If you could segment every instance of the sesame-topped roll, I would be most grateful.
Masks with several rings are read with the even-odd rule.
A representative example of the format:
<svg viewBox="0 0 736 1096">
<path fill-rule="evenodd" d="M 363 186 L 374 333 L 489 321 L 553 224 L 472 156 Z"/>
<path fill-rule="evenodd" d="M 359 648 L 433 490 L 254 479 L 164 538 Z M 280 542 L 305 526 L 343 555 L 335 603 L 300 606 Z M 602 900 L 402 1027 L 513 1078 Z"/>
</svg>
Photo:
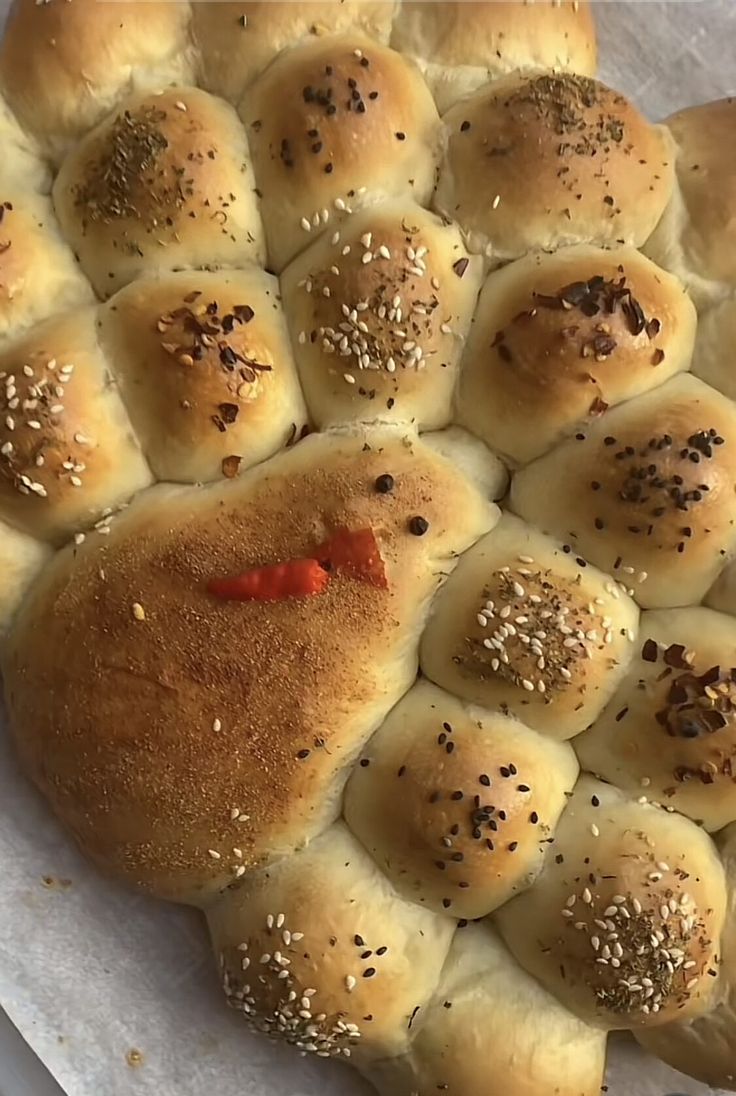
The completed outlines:
<svg viewBox="0 0 736 1096">
<path fill-rule="evenodd" d="M 185 268 L 234 266 L 263 259 L 262 234 L 244 132 L 232 107 L 196 88 L 178 88 L 155 94 L 133 95 L 79 143 L 65 159 L 54 186 L 54 201 L 62 227 L 99 295 L 105 298 L 140 274 Z"/>
<path fill-rule="evenodd" d="M 142 89 L 190 82 L 193 74 L 192 53 L 188 38 L 189 4 L 151 1 L 143 3 L 129 2 L 101 3 L 96 0 L 75 0 L 63 3 L 14 0 L 0 50 L 0 81 L 9 103 L 24 125 L 54 157 L 58 157 L 103 116 L 132 88 Z"/>
<path fill-rule="evenodd" d="M 609 251 L 582 245 L 554 252 L 527 256 L 492 273 L 483 288 L 462 365 L 458 401 L 458 419 L 495 449 L 522 463 L 534 459 L 562 438 L 612 406 L 652 389 L 689 365 L 695 335 L 696 313 L 681 284 L 630 247 Z"/>
<path fill-rule="evenodd" d="M 0 517 L 42 539 L 58 541 L 100 519 L 102 511 L 120 505 L 152 479 L 96 338 L 94 309 L 90 307 L 49 319 L 22 338 L 5 346 L 0 354 Z"/>
<path fill-rule="evenodd" d="M 606 1090 L 603 1083 L 606 1033 L 580 1021 L 519 966 L 487 921 L 480 925 L 469 925 L 455 934 L 436 992 L 427 1006 L 418 1011 L 413 1024 L 410 1053 L 370 1065 L 368 1075 L 382 1096 L 495 1096 L 598 1096 Z"/>
<path fill-rule="evenodd" d="M 5 187 L 0 183 L 0 336 L 14 336 L 50 314 L 90 303 L 95 299 L 92 289 L 66 243 L 61 238 L 50 201 L 17 186 Z"/>
<path fill-rule="evenodd" d="M 299 437 L 307 421 L 275 278 L 252 266 L 244 270 L 221 273 L 183 272 L 156 279 L 138 279 L 122 290 L 101 310 L 100 335 L 133 423 L 152 468 L 158 479 L 195 482 L 233 475 L 271 455 L 285 443 Z"/>
<path fill-rule="evenodd" d="M 655 1026 L 677 1018 L 688 1019 L 705 1011 L 714 1000 L 726 901 L 726 888 L 723 867 L 710 837 L 686 818 L 629 798 L 612 786 L 583 776 L 559 822 L 553 849 L 534 885 L 494 914 L 504 939 L 520 963 L 581 1019 L 612 1029 Z"/>
<path fill-rule="evenodd" d="M 736 671 L 733 654 L 736 649 L 736 621 L 731 617 L 700 607 L 643 613 L 636 657 L 604 713 L 574 744 L 583 766 L 620 787 L 647 796 L 676 809 L 714 832 L 736 819 Z"/>
<path fill-rule="evenodd" d="M 574 437 L 516 474 L 511 486 L 511 506 L 520 516 L 565 540 L 572 548 L 622 582 L 644 607 L 671 607 L 700 601 L 736 545 L 736 528 L 732 509 L 733 485 L 736 480 L 736 410 L 730 400 L 688 375 L 674 378 L 661 388 L 610 411 Z"/>
<path fill-rule="evenodd" d="M 428 682 L 422 680 L 402 699 L 367 745 L 346 789 L 345 812 L 347 822 L 397 889 L 408 899 L 434 910 L 467 919 L 483 917 L 533 881 L 548 851 L 559 817 L 579 771 L 572 747 L 546 739 L 506 715 L 470 707 Z"/>
<path fill-rule="evenodd" d="M 387 43 L 396 4 L 391 0 L 266 0 L 247 0 L 240 2 L 202 0 L 192 4 L 192 34 L 201 54 L 202 86 L 234 103 L 238 101 L 244 90 L 278 53 L 313 39 L 358 30 L 379 41 Z"/>
<path fill-rule="evenodd" d="M 239 109 L 246 126 L 266 229 L 269 263 L 278 272 L 321 231 L 330 230 L 351 211 L 395 196 L 426 204 L 431 195 L 440 148 L 441 125 L 431 94 L 415 66 L 401 55 L 359 34 L 321 38 L 280 55 L 246 92 Z"/>
<path fill-rule="evenodd" d="M 583 730 L 600 712 L 622 676 L 632 656 L 638 621 L 636 604 L 608 576 L 507 512 L 493 530 L 462 557 L 455 571 L 435 599 L 430 619 L 422 639 L 419 658 L 425 675 L 468 701 L 510 712 L 535 729 L 555 738 L 567 739 Z"/>
<path fill-rule="evenodd" d="M 337 230 L 326 233 L 287 268 L 282 277 L 282 290 L 301 378 L 312 417 L 320 428 L 348 420 L 412 421 L 421 429 L 437 428 L 449 422 L 458 361 L 471 320 L 482 273 L 480 260 L 467 254 L 458 229 L 411 203 L 394 202 L 357 212 Z"/>
<path fill-rule="evenodd" d="M 510 3 L 506 0 L 446 0 L 428 3 L 424 0 L 403 0 L 394 22 L 391 45 L 417 60 L 442 112 L 490 80 L 515 72 L 553 69 L 591 76 L 595 74 L 597 57 L 595 26 L 590 5 L 586 0 L 538 0 L 534 4 Z"/>
<path fill-rule="evenodd" d="M 229 1005 L 242 1014 L 251 1028 L 292 1045 L 304 1053 L 359 1062 L 401 1054 L 409 1045 L 412 1015 L 428 1002 L 436 985 L 452 939 L 455 922 L 401 899 L 344 824 L 338 823 L 301 850 L 274 865 L 248 876 L 234 893 L 224 895 L 208 912 L 208 921 Z"/>
<path fill-rule="evenodd" d="M 638 248 L 652 232 L 669 198 L 673 181 L 673 151 L 667 130 L 650 125 L 624 96 L 585 76 L 549 73 L 530 78 L 515 76 L 493 83 L 451 108 L 443 118 L 449 141 L 435 196 L 436 208 L 459 222 L 473 251 L 484 252 L 493 263 L 508 261 L 538 247 L 548 249 L 584 242 L 605 246 L 628 244 Z"/>
</svg>

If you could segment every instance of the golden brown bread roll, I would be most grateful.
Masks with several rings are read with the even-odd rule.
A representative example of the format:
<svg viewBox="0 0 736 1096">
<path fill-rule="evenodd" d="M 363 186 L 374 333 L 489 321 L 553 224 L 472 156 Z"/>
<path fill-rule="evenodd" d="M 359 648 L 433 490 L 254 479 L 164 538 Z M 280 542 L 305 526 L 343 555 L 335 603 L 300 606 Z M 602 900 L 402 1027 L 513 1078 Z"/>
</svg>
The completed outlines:
<svg viewBox="0 0 736 1096">
<path fill-rule="evenodd" d="M 551 255 L 536 253 L 493 272 L 484 285 L 463 359 L 457 403 L 458 419 L 493 448 L 524 464 L 614 405 L 650 390 L 689 366 L 696 326 L 695 309 L 679 282 L 629 247 L 608 251 L 583 245 L 561 249 Z"/>
<path fill-rule="evenodd" d="M 245 89 L 276 55 L 303 42 L 356 30 L 384 43 L 388 41 L 396 4 L 391 0 L 258 0 L 243 2 L 196 0 L 192 5 L 192 34 L 201 55 L 201 85 L 236 104 Z"/>
<path fill-rule="evenodd" d="M 281 281 L 299 371 L 312 418 L 320 428 L 351 420 L 410 421 L 422 429 L 439 428 L 448 424 L 459 359 L 475 305 L 482 272 L 480 259 L 468 256 L 458 229 L 411 203 L 400 200 L 357 212 L 335 233 L 326 232 L 284 270 Z"/>
<path fill-rule="evenodd" d="M 215 268 L 237 266 L 263 258 L 262 232 L 245 138 L 233 108 L 196 88 L 177 88 L 163 92 L 131 96 L 85 137 L 66 157 L 54 184 L 54 203 L 63 229 L 100 297 L 107 297 L 139 275 L 185 268 Z"/>
<path fill-rule="evenodd" d="M 270 267 L 278 272 L 321 231 L 333 231 L 349 211 L 395 197 L 427 204 L 431 194 L 441 142 L 441 124 L 431 95 L 414 64 L 397 53 L 356 32 L 313 41 L 280 55 L 248 89 L 239 108 L 247 132 L 266 231 Z"/>
<path fill-rule="evenodd" d="M 11 624 L 15 611 L 42 567 L 48 563 L 52 554 L 51 549 L 46 545 L 2 522 L 0 526 L 0 616 L 0 631 L 4 633 Z"/>
<path fill-rule="evenodd" d="M 572 748 L 539 736 L 511 717 L 469 706 L 421 679 L 393 710 L 366 747 L 346 789 L 345 814 L 348 824 L 403 896 L 434 911 L 471 919 L 485 916 L 531 882 L 540 869 L 558 819 L 577 777 L 578 767 Z"/>
<path fill-rule="evenodd" d="M 536 882 L 494 914 L 503 937 L 518 961 L 564 1004 L 586 1021 L 609 1029 L 647 1027 L 705 1012 L 711 1005 L 717 981 L 721 935 L 726 911 L 726 890 L 723 866 L 709 837 L 687 819 L 631 798 L 607 784 L 582 776 L 558 824 L 555 843 Z"/>
<path fill-rule="evenodd" d="M 672 141 L 665 129 L 651 126 L 624 96 L 585 76 L 547 73 L 531 77 L 511 76 L 491 84 L 451 108 L 443 117 L 448 143 L 434 199 L 435 207 L 461 225 L 472 251 L 485 253 L 494 264 L 514 259 L 535 248 L 550 249 L 580 243 L 641 246 L 653 230 L 669 198 L 674 176 Z"/>
<path fill-rule="evenodd" d="M 511 506 L 521 517 L 564 539 L 574 550 L 624 583 L 643 607 L 672 607 L 700 601 L 736 546 L 733 485 L 736 480 L 736 409 L 731 402 L 692 376 L 679 376 L 654 391 L 610 411 L 573 438 L 526 467 L 512 481 Z"/>
<path fill-rule="evenodd" d="M 335 824 L 298 853 L 249 875 L 234 893 L 225 893 L 207 913 L 229 1005 L 243 1014 L 251 1028 L 283 1040 L 307 1054 L 365 1062 L 407 1050 L 412 1018 L 434 991 L 455 929 L 455 922 L 401 899 L 342 822 Z"/>
<path fill-rule="evenodd" d="M 568 71 L 587 76 L 595 75 L 597 56 L 595 29 L 591 8 L 586 0 L 543 0 L 532 4 L 510 3 L 505 0 L 449 1 L 403 0 L 393 24 L 391 45 L 416 60 L 432 91 L 441 113 L 488 81 L 515 72 L 542 70 Z"/>
<path fill-rule="evenodd" d="M 302 434 L 307 415 L 298 384 L 276 280 L 253 266 L 246 269 L 224 273 L 183 272 L 156 279 L 137 279 L 113 297 L 100 313 L 99 334 L 133 423 L 155 475 L 163 480 L 197 482 L 233 475 L 264 459 Z"/>
<path fill-rule="evenodd" d="M 240 479 L 199 489 L 155 488 L 114 520 L 104 540 L 94 534 L 76 551 L 63 552 L 37 581 L 17 620 L 4 661 L 6 697 L 24 764 L 89 855 L 106 869 L 159 895 L 190 902 L 206 901 L 248 868 L 291 850 L 324 829 L 340 812 L 340 795 L 352 760 L 416 674 L 416 647 L 430 597 L 457 555 L 495 522 L 498 511 L 440 457 L 400 431 L 314 436 Z M 210 580 L 306 556 L 342 529 L 373 529 L 388 585 L 384 587 L 339 568 L 319 596 L 244 602 L 220 600 L 207 591 Z M 275 678 L 288 679 L 289 690 L 274 689 Z M 110 786 L 118 788 L 110 811 Z"/>
<path fill-rule="evenodd" d="M 632 658 L 639 616 L 634 602 L 607 576 L 506 512 L 492 532 L 467 551 L 436 599 L 420 647 L 421 670 L 431 679 L 470 702 L 508 711 L 536 730 L 555 738 L 567 739 L 583 730 L 600 712 Z"/>
<path fill-rule="evenodd" d="M 438 1091 L 453 1096 L 598 1096 L 602 1088 L 606 1039 L 605 1033 L 578 1020 L 519 967 L 487 922 L 482 925 L 470 925 L 455 934 L 438 987 L 429 1005 L 420 1010 L 411 1029 L 415 1032 L 408 1055 L 369 1065 L 366 1072 L 383 1096 L 434 1096 Z"/>
<path fill-rule="evenodd" d="M 736 737 L 733 714 L 736 697 L 736 658 L 736 620 L 702 607 L 679 609 L 648 612 L 642 616 L 636 655 L 605 711 L 585 734 L 576 739 L 575 748 L 584 768 L 633 793 L 641 794 L 679 811 L 713 832 L 736 820 Z"/>
<path fill-rule="evenodd" d="M 121 97 L 130 91 L 192 82 L 193 58 L 188 38 L 189 4 L 146 0 L 145 5 L 134 2 L 99 3 L 95 0 L 75 0 L 71 3 L 37 2 L 33 0 L 14 0 L 0 50 L 0 79 L 8 101 L 24 125 L 56 158 L 114 107 Z"/>
</svg>

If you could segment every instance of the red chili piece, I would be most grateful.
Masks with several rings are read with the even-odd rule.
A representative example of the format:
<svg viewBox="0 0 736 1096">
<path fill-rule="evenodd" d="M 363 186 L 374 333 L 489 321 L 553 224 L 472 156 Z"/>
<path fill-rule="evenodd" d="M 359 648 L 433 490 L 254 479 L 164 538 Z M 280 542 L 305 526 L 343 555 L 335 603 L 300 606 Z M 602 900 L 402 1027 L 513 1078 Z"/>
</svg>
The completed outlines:
<svg viewBox="0 0 736 1096">
<path fill-rule="evenodd" d="M 251 569 L 240 574 L 224 578 L 210 580 L 207 585 L 208 592 L 219 599 L 241 601 L 277 601 L 295 597 L 313 596 L 324 591 L 329 581 L 329 575 L 316 559 L 298 559 L 287 562 Z"/>
<path fill-rule="evenodd" d="M 388 584 L 384 563 L 373 531 L 369 528 L 354 530 L 343 527 L 336 530 L 329 539 L 315 550 L 315 555 L 336 570 L 341 570 L 361 580 L 380 588 L 387 588 Z"/>
</svg>

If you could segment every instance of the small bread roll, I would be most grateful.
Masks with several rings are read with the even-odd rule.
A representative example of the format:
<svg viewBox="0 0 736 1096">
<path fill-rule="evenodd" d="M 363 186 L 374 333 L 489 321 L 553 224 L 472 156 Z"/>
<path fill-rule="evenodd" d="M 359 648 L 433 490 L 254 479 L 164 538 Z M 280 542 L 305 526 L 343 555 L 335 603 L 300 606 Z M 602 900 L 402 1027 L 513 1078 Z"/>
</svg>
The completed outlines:
<svg viewBox="0 0 736 1096">
<path fill-rule="evenodd" d="M 736 145 L 733 138 L 736 125 L 736 99 L 730 98 L 684 109 L 670 117 L 665 123 L 675 140 L 677 183 L 663 217 L 646 245 L 646 251 L 656 262 L 677 274 L 686 285 L 701 309 L 736 289 Z"/>
<path fill-rule="evenodd" d="M 735 547 L 733 485 L 736 480 L 736 410 L 731 402 L 700 381 L 688 375 L 674 378 L 664 386 L 606 413 L 585 430 L 517 473 L 511 485 L 511 508 L 527 520 L 564 539 L 578 552 L 625 583 L 643 607 L 673 607 L 700 601 Z"/>
<path fill-rule="evenodd" d="M 699 320 L 692 366 L 693 373 L 733 400 L 736 400 L 736 355 L 734 351 L 736 344 L 736 296 L 720 303 L 701 316 Z"/>
<path fill-rule="evenodd" d="M 162 897 L 202 904 L 243 873 L 239 870 L 290 852 L 324 830 L 340 812 L 340 796 L 354 758 L 416 676 L 416 650 L 429 599 L 456 556 L 492 526 L 499 512 L 444 460 L 400 431 L 374 431 L 347 435 L 317 434 L 232 481 L 194 489 L 154 488 L 114 519 L 105 538 L 92 535 L 75 553 L 63 552 L 39 578 L 15 623 L 3 668 L 11 724 L 26 768 L 92 859 L 109 872 Z M 310 556 L 339 530 L 373 530 L 386 586 L 338 566 L 319 594 L 225 601 L 207 591 L 208 581 Z"/>
<path fill-rule="evenodd" d="M 467 706 L 428 682 L 420 681 L 400 702 L 368 744 L 346 788 L 345 811 L 347 822 L 401 894 L 425 907 L 466 919 L 481 918 L 531 883 L 539 871 L 559 817 L 579 772 L 572 747 L 545 739 L 510 717 Z"/>
<path fill-rule="evenodd" d="M 0 517 L 38 538 L 58 542 L 104 515 L 151 482 L 151 476 L 99 346 L 95 330 L 95 308 L 88 307 L 51 318 L 20 339 L 4 346 L 0 354 Z"/>
<path fill-rule="evenodd" d="M 335 234 L 326 233 L 288 267 L 282 277 L 284 307 L 290 322 L 297 364 L 312 418 L 320 428 L 349 420 L 410 421 L 422 429 L 435 429 L 448 424 L 459 359 L 471 320 L 482 275 L 482 260 L 468 255 L 457 227 L 403 200 L 356 212 Z"/>
<path fill-rule="evenodd" d="M 10 187 L 26 196 L 32 191 L 47 195 L 51 186 L 51 170 L 37 143 L 30 134 L 21 129 L 20 124 L 0 94 L 0 138 L 4 153 L 0 167 L 0 187 Z M 0 67 L 3 44 L 0 39 Z"/>
<path fill-rule="evenodd" d="M 492 79 L 512 73 L 551 69 L 589 76 L 595 75 L 597 60 L 595 25 L 588 0 L 544 0 L 531 4 L 492 0 L 427 2 L 423 0 L 403 0 L 393 26 L 391 45 L 416 60 L 442 112 Z"/>
<path fill-rule="evenodd" d="M 8 628 L 15 612 L 41 568 L 49 562 L 52 552 L 48 546 L 5 524 L 0 522 L 0 633 L 4 633 Z"/>
<path fill-rule="evenodd" d="M 510 712 L 530 726 L 554 738 L 567 739 L 583 730 L 600 712 L 626 670 L 632 655 L 638 620 L 637 606 L 609 577 L 564 550 L 558 544 L 505 511 L 495 529 L 465 554 L 432 605 L 432 614 L 422 638 L 420 653 L 421 668 L 429 678 L 470 702 Z"/>
<path fill-rule="evenodd" d="M 508 473 L 504 463 L 478 439 L 458 426 L 451 426 L 441 430 L 423 434 L 422 439 L 423 443 L 450 462 L 457 470 L 467 476 L 487 499 L 498 501 L 505 495 L 508 485 Z"/>
<path fill-rule="evenodd" d="M 195 88 L 178 88 L 155 94 L 134 95 L 123 102 L 118 110 L 87 135 L 65 159 L 54 186 L 54 202 L 62 227 L 99 296 L 105 298 L 139 275 L 184 268 L 234 266 L 263 259 L 262 231 L 243 131 L 231 106 Z"/>
<path fill-rule="evenodd" d="M 234 893 L 226 893 L 208 912 L 208 921 L 229 1005 L 239 1011 L 252 1029 L 283 1040 L 303 1052 L 325 1057 L 355 1060 L 356 1064 L 407 1050 L 412 1016 L 426 1004 L 435 988 L 452 939 L 455 922 L 403 901 L 342 823 L 337 823 L 299 852 L 245 877 Z"/>
<path fill-rule="evenodd" d="M 313 39 L 357 30 L 385 44 L 389 37 L 396 4 L 391 0 L 262 0 L 239 2 L 202 0 L 192 3 L 192 33 L 201 54 L 201 86 L 235 103 L 240 99 L 245 89 L 266 67 L 277 54 Z"/>
<path fill-rule="evenodd" d="M 157 478 L 171 481 L 200 482 L 233 475 L 264 459 L 301 434 L 307 420 L 296 374 L 276 279 L 254 266 L 227 273 L 182 272 L 157 279 L 138 279 L 117 294 L 100 313 L 100 337 L 142 445 Z"/>
<path fill-rule="evenodd" d="M 412 1029 L 416 1032 L 408 1055 L 374 1064 L 366 1072 L 382 1096 L 432 1096 L 439 1091 L 450 1096 L 598 1096 L 603 1089 L 606 1033 L 582 1023 L 521 969 L 494 932 L 487 924 L 470 926 L 456 933 L 436 991 L 429 1005 L 418 1013 Z"/>
<path fill-rule="evenodd" d="M 270 267 L 278 272 L 322 230 L 331 231 L 349 212 L 393 197 L 427 205 L 432 193 L 442 134 L 441 124 L 429 90 L 416 68 L 399 54 L 358 33 L 315 40 L 280 55 L 247 91 L 239 107 L 247 131 L 266 231 Z"/>
<path fill-rule="evenodd" d="M 736 670 L 731 667 L 736 646 L 736 622 L 734 618 L 699 607 L 643 613 L 636 657 L 605 711 L 590 729 L 576 740 L 575 748 L 584 767 L 620 787 L 650 797 L 686 815 L 713 832 L 736 819 Z"/>
<path fill-rule="evenodd" d="M 559 822 L 552 852 L 535 884 L 494 914 L 504 939 L 519 962 L 569 1008 L 587 1022 L 611 1029 L 653 1026 L 703 1013 L 710 1007 L 715 991 L 721 933 L 727 908 L 724 870 L 714 845 L 703 831 L 681 816 L 629 798 L 614 787 L 583 776 Z"/>
<path fill-rule="evenodd" d="M 732 559 L 722 571 L 704 598 L 704 604 L 718 611 L 736 616 L 736 560 Z"/>
<path fill-rule="evenodd" d="M 635 1032 L 637 1038 L 644 1047 L 674 1067 L 717 1089 L 736 1090 L 736 1062 L 734 1040 L 736 1025 L 736 825 L 731 825 L 718 836 L 717 842 L 725 870 L 729 891 L 729 911 L 722 938 L 721 961 L 715 1008 L 691 1022 L 675 1022 L 659 1027 Z"/>
<path fill-rule="evenodd" d="M 493 83 L 452 107 L 443 117 L 448 143 L 434 200 L 437 209 L 461 224 L 471 251 L 485 253 L 495 265 L 521 256 L 536 248 L 551 250 L 576 243 L 640 246 L 652 232 L 671 194 L 674 172 L 671 139 L 664 128 L 651 126 L 624 96 L 585 76 L 546 73 L 532 78 L 515 75 Z"/>
<path fill-rule="evenodd" d="M 0 47 L 0 79 L 9 103 L 24 125 L 56 159 L 131 90 L 190 83 L 193 77 L 192 52 L 188 37 L 189 4 L 149 1 L 144 3 L 128 2 L 101 3 L 96 0 L 75 0 L 65 3 L 14 0 Z"/>
<path fill-rule="evenodd" d="M 15 187 L 4 187 L 0 182 L 0 336 L 15 336 L 52 313 L 65 311 L 94 302 L 94 294 L 68 247 L 61 238 L 50 201 Z"/>
<path fill-rule="evenodd" d="M 483 288 L 463 360 L 457 404 L 459 420 L 495 449 L 524 464 L 614 405 L 641 394 L 689 366 L 695 335 L 696 313 L 681 284 L 630 247 L 609 252 L 583 244 L 553 253 L 530 255 L 491 274 Z"/>
</svg>

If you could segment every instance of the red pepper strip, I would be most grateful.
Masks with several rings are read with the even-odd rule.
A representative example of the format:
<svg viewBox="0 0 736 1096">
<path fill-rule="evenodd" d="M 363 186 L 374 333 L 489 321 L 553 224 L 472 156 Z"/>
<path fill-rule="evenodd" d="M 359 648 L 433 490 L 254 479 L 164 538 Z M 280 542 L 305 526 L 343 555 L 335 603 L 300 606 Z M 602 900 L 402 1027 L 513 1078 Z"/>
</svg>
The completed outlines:
<svg viewBox="0 0 736 1096">
<path fill-rule="evenodd" d="M 296 559 L 287 562 L 255 568 L 233 576 L 210 580 L 207 585 L 208 592 L 214 596 L 224 600 L 247 601 L 277 601 L 295 597 L 303 597 L 315 595 L 324 591 L 329 581 L 329 575 L 316 559 Z"/>
<path fill-rule="evenodd" d="M 361 580 L 380 588 L 388 588 L 384 561 L 381 557 L 379 547 L 371 528 L 351 530 L 343 526 L 335 531 L 329 539 L 315 550 L 315 554 L 320 560 Z"/>
</svg>

